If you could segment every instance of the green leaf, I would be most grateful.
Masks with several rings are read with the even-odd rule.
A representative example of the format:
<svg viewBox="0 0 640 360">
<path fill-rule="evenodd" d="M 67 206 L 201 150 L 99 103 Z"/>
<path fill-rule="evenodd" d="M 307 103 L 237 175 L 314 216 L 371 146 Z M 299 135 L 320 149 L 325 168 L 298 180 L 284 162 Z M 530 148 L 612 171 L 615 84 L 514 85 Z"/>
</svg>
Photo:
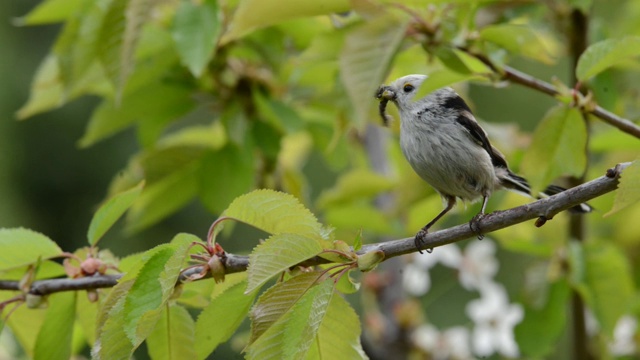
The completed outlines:
<svg viewBox="0 0 640 360">
<path fill-rule="evenodd" d="M 28 101 L 16 112 L 16 117 L 21 120 L 38 113 L 59 107 L 64 103 L 63 96 L 63 86 L 61 79 L 58 60 L 55 55 L 49 54 L 44 59 L 37 70 L 32 82 Z"/>
<path fill-rule="evenodd" d="M 108 320 L 113 309 L 117 307 L 118 303 L 129 291 L 140 270 L 153 255 L 169 246 L 169 244 L 163 244 L 148 250 L 143 253 L 138 253 L 130 255 L 122 259 L 119 265 L 120 269 L 124 271 L 124 275 L 119 281 L 117 285 L 113 287 L 104 300 L 101 305 L 96 322 L 98 331 L 98 333 L 101 333 L 100 329 L 103 327 Z"/>
<path fill-rule="evenodd" d="M 149 335 L 147 339 L 147 347 L 150 358 L 154 360 L 166 360 L 195 359 L 196 355 L 194 337 L 195 339 L 195 329 L 194 322 L 189 313 L 184 307 L 177 305 L 170 305 L 166 304 L 162 313 L 162 315 L 158 321 L 155 328 Z"/>
<path fill-rule="evenodd" d="M 211 302 L 199 315 L 196 323 L 195 342 L 195 348 L 198 359 L 204 359 L 216 349 L 218 345 L 228 340 L 233 334 L 247 316 L 250 307 L 257 293 L 244 294 L 244 290 L 246 286 L 246 279 L 230 287 L 225 291 L 214 298 Z M 224 326 L 216 326 L 213 324 L 224 324 Z"/>
<path fill-rule="evenodd" d="M 366 272 L 374 269 L 379 263 L 383 261 L 385 256 L 383 251 L 379 250 L 375 250 L 373 251 L 367 252 L 361 255 L 359 255 L 357 261 L 359 271 Z"/>
<path fill-rule="evenodd" d="M 534 133 L 532 143 L 525 155 L 522 164 L 522 169 L 535 189 L 543 188 L 560 175 L 568 175 L 579 177 L 585 171 L 586 163 L 586 150 L 587 132 L 586 125 L 579 111 L 575 109 L 560 105 L 551 109 L 540 123 Z"/>
<path fill-rule="evenodd" d="M 317 240 L 327 240 L 329 236 L 326 231 L 311 212 L 302 205 L 296 198 L 291 195 L 267 189 L 261 189 L 252 192 L 235 199 L 224 212 L 223 215 L 250 225 L 271 234 L 291 233 Z"/>
<path fill-rule="evenodd" d="M 124 58 L 122 52 L 124 35 L 126 24 L 126 19 L 125 12 L 128 4 L 128 0 L 113 0 L 108 3 L 103 21 L 99 34 L 98 41 L 98 49 L 99 59 L 115 91 L 119 94 L 130 71 L 132 66 L 132 59 L 128 58 Z"/>
<path fill-rule="evenodd" d="M 50 239 L 44 235 L 28 229 L 20 228 L 14 228 L 10 229 L 0 229 L 0 270 L 6 270 L 35 263 L 40 260 L 53 258 L 61 255 L 62 251 L 58 245 Z"/>
<path fill-rule="evenodd" d="M 576 76 L 581 81 L 585 81 L 609 68 L 617 65 L 640 55 L 640 37 L 636 36 L 628 36 L 623 38 L 613 39 L 607 39 L 591 45 L 583 52 L 578 61 L 576 69 Z"/>
<path fill-rule="evenodd" d="M 165 136 L 158 141 L 158 146 L 162 148 L 196 146 L 214 150 L 218 150 L 224 146 L 227 142 L 227 136 L 223 126 L 220 122 L 216 121 L 209 125 L 198 125 L 190 126 L 184 129 L 179 130 Z"/>
<path fill-rule="evenodd" d="M 86 0 L 47 0 L 41 2 L 32 10 L 26 15 L 13 21 L 15 25 L 41 25 L 62 22 L 70 17 Z"/>
<path fill-rule="evenodd" d="M 172 36 L 176 44 L 176 47 L 182 63 L 187 67 L 195 77 L 200 77 L 209 61 L 213 57 L 217 42 L 221 32 L 221 20 L 217 0 L 205 0 L 201 2 L 182 1 L 176 13 L 172 28 Z"/>
<path fill-rule="evenodd" d="M 320 257 L 327 260 L 331 263 L 352 263 L 357 261 L 357 256 L 355 252 L 350 245 L 344 241 L 340 240 L 334 240 L 330 249 L 331 251 L 323 252 L 318 255 Z"/>
<path fill-rule="evenodd" d="M 181 267 L 187 255 L 187 251 L 192 242 L 199 241 L 195 236 L 187 234 L 178 234 L 169 245 L 155 252 L 145 263 L 140 270 L 126 297 L 123 312 L 125 320 L 125 332 L 136 348 L 149 334 L 160 316 L 164 305 L 172 294 L 178 279 Z"/>
<path fill-rule="evenodd" d="M 637 204 L 640 199 L 640 159 L 636 159 L 623 171 L 618 188 L 615 194 L 615 199 L 611 210 L 604 215 L 605 217 L 614 214 L 631 205 Z"/>
<path fill-rule="evenodd" d="M 167 84 L 171 83 L 181 87 L 185 84 L 179 84 L 167 78 L 174 76 L 176 67 L 179 63 L 179 58 L 176 52 L 174 43 L 170 33 L 165 27 L 150 23 L 149 26 L 144 26 L 141 33 L 141 37 L 138 43 L 135 56 L 136 64 L 135 69 L 132 73 L 125 86 L 123 98 L 136 91 L 151 84 Z M 156 101 L 156 105 L 160 105 Z"/>
<path fill-rule="evenodd" d="M 360 289 L 361 283 L 355 280 L 350 276 L 350 272 L 340 276 L 336 284 L 336 290 L 344 294 L 351 294 L 356 293 Z"/>
<path fill-rule="evenodd" d="M 334 295 L 334 285 L 333 280 L 326 280 L 308 291 L 301 300 L 297 302 L 285 326 L 283 346 L 285 359 L 300 359 L 304 358 L 316 337 L 325 316 L 331 300 Z"/>
<path fill-rule="evenodd" d="M 489 74 L 493 71 L 486 65 L 478 59 L 458 49 L 447 47 L 439 47 L 435 54 L 444 66 L 454 72 L 462 75 L 483 74 Z M 416 97 L 420 95 L 417 94 Z"/>
<path fill-rule="evenodd" d="M 570 289 L 566 281 L 558 281 L 550 285 L 548 298 L 541 308 L 537 308 L 525 303 L 525 312 L 524 319 L 518 324 L 514 330 L 517 344 L 522 355 L 533 358 L 546 358 L 554 349 L 565 328 L 567 321 L 567 303 L 570 293 Z"/>
<path fill-rule="evenodd" d="M 59 263 L 52 260 L 44 260 L 37 264 L 37 269 L 35 275 L 35 280 L 47 279 L 67 276 L 63 266 Z M 30 265 L 27 265 L 19 267 L 13 268 L 10 270 L 4 270 L 0 271 L 2 279 L 7 280 L 18 280 L 22 279 L 25 275 L 25 273 Z"/>
<path fill-rule="evenodd" d="M 266 96 L 260 91 L 257 90 L 252 92 L 254 101 L 261 118 L 280 131 L 290 134 L 299 132 L 304 126 L 304 121 L 296 112 L 292 107 L 282 102 L 275 98 L 270 98 Z"/>
<path fill-rule="evenodd" d="M 348 31 L 349 27 L 343 27 L 341 28 L 335 28 L 330 31 L 320 32 L 315 35 L 308 46 L 303 51 L 297 59 L 302 65 L 315 65 L 324 62 L 334 62 L 340 50 L 343 46 L 345 34 Z"/>
<path fill-rule="evenodd" d="M 17 118 L 21 120 L 42 112 L 58 108 L 83 93 L 107 94 L 111 91 L 103 85 L 105 85 L 100 67 L 95 63 L 87 72 L 80 83 L 70 91 L 65 91 L 60 68 L 59 60 L 55 54 L 49 54 L 40 65 L 32 82 L 29 98 L 27 102 L 16 113 Z"/>
<path fill-rule="evenodd" d="M 345 230 L 353 230 L 357 231 L 361 230 L 370 231 L 379 234 L 388 234 L 393 233 L 393 228 L 390 221 L 383 211 L 369 204 L 358 203 L 356 202 L 351 204 L 332 207 L 325 211 L 325 221 L 338 229 Z"/>
<path fill-rule="evenodd" d="M 203 155 L 206 151 L 205 148 L 197 146 L 179 146 L 166 148 L 156 147 L 156 148 L 140 154 L 129 166 L 129 170 L 139 171 L 142 167 L 147 183 L 146 190 L 149 184 L 161 181 L 167 177 L 191 166 L 198 166 Z"/>
<path fill-rule="evenodd" d="M 471 80 L 484 80 L 484 78 L 474 73 L 469 72 L 463 73 L 454 71 L 447 68 L 436 70 L 428 74 L 428 80 L 423 83 L 416 94 L 414 98 L 419 99 L 442 87 L 450 86 L 456 83 Z"/>
<path fill-rule="evenodd" d="M 470 69 L 466 65 L 457 55 L 454 49 L 447 47 L 443 46 L 437 48 L 435 54 L 442 64 L 451 70 L 457 73 L 463 74 L 467 74 L 471 73 Z"/>
<path fill-rule="evenodd" d="M 332 296 L 313 343 L 305 359 L 323 359 L 327 360 L 332 359 L 366 359 L 368 358 L 363 349 L 360 341 L 361 325 L 358 316 L 345 299 L 340 296 Z"/>
<path fill-rule="evenodd" d="M 32 358 L 34 357 L 35 344 L 37 340 L 37 336 L 44 322 L 48 309 L 44 309 L 40 308 L 34 309 L 29 308 L 23 305 L 19 307 L 7 318 L 6 316 L 7 312 L 11 307 L 6 308 L 1 319 L 7 323 L 5 329 L 10 329 L 12 336 L 16 343 L 20 345 L 27 357 Z M 8 291 L 2 291 L 0 294 L 0 301 L 4 301 L 9 299 L 16 294 Z"/>
<path fill-rule="evenodd" d="M 51 359 L 54 360 L 65 360 L 70 358 L 71 354 L 71 344 L 75 314 L 76 292 L 61 292 L 49 296 L 49 307 L 46 314 L 44 322 L 38 333 L 35 345 L 34 354 L 34 359 L 39 360 Z"/>
<path fill-rule="evenodd" d="M 248 344 L 250 345 L 259 338 L 294 306 L 305 293 L 316 284 L 320 275 L 317 271 L 298 275 L 284 282 L 278 283 L 263 293 L 251 310 L 250 314 L 251 322 L 251 336 Z"/>
<path fill-rule="evenodd" d="M 333 281 L 327 280 L 311 288 L 298 299 L 291 309 L 255 341 L 247 347 L 247 359 L 303 359 L 317 333 L 319 327 L 325 314 L 330 300 L 333 295 Z"/>
<path fill-rule="evenodd" d="M 161 127 L 185 114 L 193 108 L 195 103 L 191 97 L 191 90 L 185 87 L 152 82 L 131 93 L 127 93 L 119 104 L 110 99 L 105 99 L 94 111 L 88 123 L 84 135 L 79 141 L 80 147 L 88 147 L 132 125 L 137 122 L 152 121 Z"/>
<path fill-rule="evenodd" d="M 242 0 L 233 16 L 228 28 L 221 40 L 223 44 L 241 37 L 257 29 L 285 21 L 297 18 L 331 14 L 346 11 L 350 8 L 350 4 L 348 0 L 327 0 L 320 2 L 313 1 L 281 0 Z"/>
<path fill-rule="evenodd" d="M 344 46 L 339 58 L 341 80 L 353 105 L 359 123 L 363 124 L 369 119 L 373 107 L 375 91 L 384 79 L 389 66 L 399 47 L 405 35 L 406 24 L 389 15 L 366 23 L 346 34 Z"/>
<path fill-rule="evenodd" d="M 480 37 L 485 40 L 496 44 L 504 48 L 509 52 L 531 58 L 547 64 L 553 64 L 557 55 L 557 45 L 553 39 L 549 36 L 545 37 L 535 30 L 535 28 L 529 24 L 498 24 L 485 27 L 480 31 Z"/>
<path fill-rule="evenodd" d="M 254 359 L 367 359 L 360 343 L 360 324 L 357 316 L 346 301 L 342 297 L 334 295 L 332 280 L 326 280 L 308 291 L 281 317 L 256 340 L 247 347 L 247 358 Z"/>
<path fill-rule="evenodd" d="M 355 169 L 340 176 L 335 185 L 331 188 L 322 192 L 317 201 L 318 208 L 325 209 L 331 206 L 343 204 L 361 198 L 370 198 L 379 195 L 381 192 L 390 190 L 396 183 L 389 178 L 365 169 Z"/>
<path fill-rule="evenodd" d="M 362 231 L 359 231 L 356 236 L 353 242 L 353 250 L 356 251 L 360 250 L 362 247 Z"/>
<path fill-rule="evenodd" d="M 198 175 L 199 185 L 199 197 L 202 202 L 211 212 L 219 214 L 237 197 L 249 191 L 254 187 L 255 177 L 255 171 L 253 150 L 250 147 L 242 148 L 230 144 L 215 152 L 209 152 L 202 158 L 202 166 Z"/>
<path fill-rule="evenodd" d="M 163 290 L 159 280 L 161 272 L 164 272 L 164 266 L 175 253 L 171 247 L 166 247 L 155 253 L 149 260 L 145 262 L 126 297 L 123 313 L 125 317 L 125 331 L 129 339 L 135 346 L 143 341 L 145 336 L 138 332 L 140 327 L 151 328 L 156 324 L 149 324 L 155 321 L 160 314 L 155 312 L 163 306 Z M 157 315 L 149 318 L 144 315 Z"/>
<path fill-rule="evenodd" d="M 29 100 L 17 113 L 18 118 L 22 119 L 41 112 L 57 108 L 81 95 L 88 94 L 96 94 L 106 98 L 113 98 L 114 89 L 106 76 L 100 61 L 91 61 L 98 53 L 95 37 L 102 23 L 100 19 L 104 18 L 104 8 L 92 0 L 88 2 L 93 5 L 88 13 L 82 17 L 82 24 L 78 30 L 80 45 L 69 39 L 68 44 L 75 45 L 67 48 L 58 49 L 45 58 L 39 68 L 32 84 Z M 158 84 L 158 79 L 162 79 L 165 72 L 178 61 L 171 38 L 166 31 L 157 27 L 144 27 L 137 55 L 137 61 L 139 65 L 128 81 L 125 91 L 127 95 L 132 94 L 144 87 Z M 144 104 L 152 111 L 164 104 L 153 97 Z M 56 52 L 66 51 L 58 58 Z M 112 0 L 107 0 L 99 3 L 104 5 Z M 65 83 L 68 79 L 73 79 L 71 84 Z M 112 120 L 119 125 L 119 118 Z M 88 68 L 84 70 L 86 64 L 91 64 Z M 149 87 L 148 92 L 154 88 Z"/>
<path fill-rule="evenodd" d="M 124 308 L 126 297 L 134 282 L 133 278 L 121 279 L 117 285 L 110 291 L 101 308 L 98 314 L 97 325 L 97 330 L 98 338 L 92 349 L 92 358 L 97 360 L 104 359 L 124 359 L 130 357 L 134 349 L 133 345 L 125 333 L 125 327 Z"/>
<path fill-rule="evenodd" d="M 216 298 L 223 293 L 227 291 L 231 287 L 243 281 L 245 284 L 244 288 L 246 288 L 247 273 L 245 270 L 244 272 L 238 273 L 226 274 L 224 283 L 216 283 L 212 291 L 208 294 L 208 298 L 212 300 Z"/>
<path fill-rule="evenodd" d="M 464 51 L 453 48 L 452 51 L 457 58 L 462 62 L 469 72 L 476 74 L 489 74 L 493 73 L 490 67 L 477 58 Z"/>
<path fill-rule="evenodd" d="M 156 182 L 148 183 L 138 200 L 131 208 L 127 216 L 128 231 L 134 232 L 139 231 L 156 223 L 179 209 L 191 200 L 196 195 L 198 186 L 197 175 L 199 168 L 199 163 L 196 162 L 180 169 Z"/>
<path fill-rule="evenodd" d="M 261 153 L 267 165 L 264 165 L 268 168 L 273 166 L 277 163 L 281 148 L 282 136 L 283 136 L 282 131 L 276 128 L 273 124 L 262 121 L 255 121 L 252 125 L 250 135 L 252 139 L 252 143 L 257 148 L 261 150 Z"/>
<path fill-rule="evenodd" d="M 592 135 L 589 140 L 589 149 L 595 153 L 602 154 L 609 153 L 613 151 L 636 151 L 638 148 L 638 139 L 634 136 L 614 128 L 607 129 L 603 129 Z"/>
<path fill-rule="evenodd" d="M 161 313 L 158 309 L 166 302 L 165 296 L 170 295 L 175 283 L 173 274 L 178 271 L 181 264 L 180 257 L 186 256 L 186 250 L 191 242 L 197 240 L 193 235 L 179 234 L 171 244 L 164 244 L 151 249 L 140 255 L 134 256 L 138 261 L 134 264 L 107 296 L 98 314 L 97 323 L 98 340 L 92 348 L 92 356 L 97 359 L 118 359 L 129 358 L 135 348 L 128 335 L 129 329 L 129 324 L 125 307 L 128 300 L 130 309 L 130 297 L 133 286 L 137 286 L 134 303 L 140 300 L 140 288 L 146 286 L 151 292 L 160 297 L 152 299 L 153 303 L 151 306 L 143 306 L 144 310 L 150 310 L 137 319 L 132 320 L 143 323 L 143 330 L 148 333 L 152 331 L 152 327 Z M 171 253 L 175 254 L 162 266 L 157 264 L 160 257 L 167 258 Z M 156 279 L 149 279 L 151 270 L 156 270 Z M 142 280 L 136 278 L 144 267 L 145 273 Z M 136 340 L 141 341 L 140 337 L 144 336 L 144 332 L 138 332 Z M 153 304 L 157 304 L 157 308 L 153 308 Z"/>
<path fill-rule="evenodd" d="M 130 341 L 125 332 L 125 322 L 124 309 L 126 298 L 131 288 L 134 284 L 139 271 L 152 256 L 170 246 L 168 243 L 155 247 L 141 254 L 134 254 L 122 260 L 121 264 L 126 266 L 125 275 L 121 278 L 116 286 L 112 288 L 104 300 L 98 314 L 96 321 L 96 331 L 98 338 L 92 348 L 92 357 L 97 360 L 102 359 L 114 359 L 129 358 L 134 349 L 134 345 Z M 134 264 L 124 264 L 125 261 Z"/>
<path fill-rule="evenodd" d="M 136 47 L 140 38 L 143 25 L 153 11 L 153 6 L 156 0 L 112 0 L 109 4 L 101 27 L 98 42 L 99 59 L 104 67 L 107 75 L 116 90 L 118 100 L 126 83 L 132 71 L 135 63 L 134 56 Z"/>
<path fill-rule="evenodd" d="M 76 11 L 72 17 L 66 22 L 62 32 L 57 39 L 52 52 L 57 55 L 58 59 L 60 75 L 65 91 L 65 97 L 76 86 L 96 63 L 98 55 L 97 49 L 99 30 L 100 25 L 104 16 L 102 8 L 99 4 L 85 1 Z"/>
<path fill-rule="evenodd" d="M 595 316 L 605 336 L 611 339 L 613 335 L 613 331 L 619 318 L 630 311 L 633 305 L 635 297 L 635 290 L 630 266 L 626 256 L 612 244 L 602 241 L 593 241 L 582 245 L 582 251 L 573 251 L 573 257 L 582 255 L 582 259 L 572 259 L 571 265 L 582 264 L 583 268 L 572 269 L 572 276 L 573 284 L 580 293 Z"/>
<path fill-rule="evenodd" d="M 323 249 L 319 242 L 311 238 L 296 234 L 290 233 L 281 233 L 272 236 L 263 243 L 258 245 L 252 252 L 249 257 L 248 282 L 246 293 L 249 293 L 258 288 L 272 277 L 303 261 L 318 255 Z"/>
<path fill-rule="evenodd" d="M 98 309 L 99 306 L 98 302 L 90 302 L 85 292 L 78 292 L 76 316 L 76 322 L 81 330 L 84 337 L 89 345 L 93 346 L 96 341 L 97 337 L 96 331 L 97 327 Z"/>
<path fill-rule="evenodd" d="M 133 188 L 129 190 L 120 193 L 112 197 L 103 204 L 100 207 L 92 219 L 89 228 L 87 236 L 90 245 L 95 246 L 100 239 L 134 202 L 141 192 L 144 186 L 144 181 Z"/>
</svg>

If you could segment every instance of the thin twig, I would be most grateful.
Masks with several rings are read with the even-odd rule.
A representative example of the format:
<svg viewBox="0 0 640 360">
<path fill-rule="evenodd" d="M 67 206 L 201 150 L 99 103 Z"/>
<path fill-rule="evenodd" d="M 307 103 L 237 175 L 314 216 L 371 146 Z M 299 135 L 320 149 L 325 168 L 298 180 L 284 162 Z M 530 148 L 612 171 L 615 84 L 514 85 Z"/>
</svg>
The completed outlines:
<svg viewBox="0 0 640 360">
<path fill-rule="evenodd" d="M 560 94 L 552 84 L 546 82 L 507 66 L 502 69 L 505 78 L 511 81 L 539 91 L 554 97 Z M 640 139 L 640 126 L 605 109 L 599 106 L 595 106 L 592 110 L 584 109 L 589 113 L 602 120 L 610 125 L 615 127 L 622 131 L 634 136 Z"/>
<path fill-rule="evenodd" d="M 615 190 L 617 187 L 620 174 L 630 163 L 618 164 L 615 169 L 609 169 L 606 175 L 583 184 L 553 196 L 511 209 L 502 211 L 497 211 L 487 215 L 479 221 L 480 228 L 485 234 L 536 218 L 551 219 L 560 212 Z M 104 275 L 75 279 L 51 279 L 34 281 L 29 292 L 38 295 L 45 295 L 62 291 L 95 289 L 115 286 L 121 274 Z M 461 225 L 427 234 L 424 240 L 423 249 L 438 247 L 465 239 L 475 237 L 476 233 L 466 223 Z M 366 245 L 357 254 L 362 254 L 372 251 L 382 251 L 387 259 L 417 251 L 413 237 Z M 227 253 L 222 259 L 226 274 L 246 271 L 249 263 L 249 257 Z M 6 280 L 0 280 L 0 290 L 19 290 L 18 281 Z M 315 257 L 299 265 L 310 266 L 327 263 L 326 259 Z M 190 274 L 200 272 L 202 267 L 195 267 L 181 273 L 181 280 L 187 278 Z"/>
<path fill-rule="evenodd" d="M 495 73 L 500 75 L 505 79 L 554 97 L 560 95 L 560 92 L 551 84 L 535 77 L 506 65 L 500 68 L 495 65 L 490 59 L 483 54 L 474 53 L 465 47 L 457 47 L 458 49 L 467 53 L 473 56 L 481 61 L 491 69 Z M 612 126 L 624 132 L 634 136 L 640 139 L 640 126 L 601 107 L 595 104 L 595 106 L 586 108 L 581 108 L 582 111 L 591 114 Z"/>
</svg>

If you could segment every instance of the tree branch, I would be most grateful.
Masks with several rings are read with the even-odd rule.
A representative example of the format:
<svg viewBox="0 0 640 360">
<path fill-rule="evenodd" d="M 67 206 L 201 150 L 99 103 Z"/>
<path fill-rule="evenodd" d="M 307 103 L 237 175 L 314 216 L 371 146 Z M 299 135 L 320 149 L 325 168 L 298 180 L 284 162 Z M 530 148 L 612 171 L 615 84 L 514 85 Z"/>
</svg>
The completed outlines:
<svg viewBox="0 0 640 360">
<path fill-rule="evenodd" d="M 553 85 L 529 75 L 507 66 L 502 69 L 505 79 L 536 90 L 554 97 L 560 94 Z M 640 126 L 639 126 L 627 119 L 621 117 L 599 106 L 595 106 L 592 110 L 585 110 L 589 113 L 604 121 L 610 125 L 615 127 L 622 131 L 634 136 L 640 139 Z"/>
<path fill-rule="evenodd" d="M 560 212 L 615 190 L 621 173 L 631 163 L 617 164 L 614 169 L 609 169 L 606 175 L 565 191 L 556 195 L 504 211 L 496 211 L 487 215 L 478 222 L 479 226 L 483 233 L 487 233 L 511 226 L 531 219 L 538 218 L 536 224 L 540 226 Z M 75 279 L 51 279 L 34 281 L 28 293 L 38 295 L 45 295 L 62 291 L 95 289 L 115 286 L 121 274 L 104 275 Z M 467 223 L 428 234 L 424 239 L 423 249 L 434 248 L 476 236 L 475 232 L 473 232 Z M 414 237 L 407 238 L 366 245 L 357 254 L 362 254 L 373 251 L 382 251 L 387 259 L 417 251 L 414 242 Z M 248 266 L 249 260 L 248 256 L 227 253 L 222 260 L 227 274 L 246 271 Z M 0 280 L 0 290 L 19 290 L 19 281 L 7 280 Z M 316 257 L 306 261 L 301 265 L 310 266 L 328 263 L 326 259 Z M 180 276 L 181 281 L 185 279 L 190 275 L 201 271 L 201 267 L 196 267 L 184 272 Z"/>
<path fill-rule="evenodd" d="M 465 52 L 481 61 L 491 69 L 495 73 L 500 75 L 505 79 L 554 97 L 561 95 L 557 88 L 549 83 L 513 68 L 505 65 L 500 69 L 488 58 L 485 55 L 472 52 L 467 47 L 456 47 L 460 50 Z M 640 139 L 640 126 L 601 107 L 596 104 L 592 109 L 580 108 L 583 112 L 591 114 L 612 126 L 624 132 L 634 136 Z"/>
</svg>

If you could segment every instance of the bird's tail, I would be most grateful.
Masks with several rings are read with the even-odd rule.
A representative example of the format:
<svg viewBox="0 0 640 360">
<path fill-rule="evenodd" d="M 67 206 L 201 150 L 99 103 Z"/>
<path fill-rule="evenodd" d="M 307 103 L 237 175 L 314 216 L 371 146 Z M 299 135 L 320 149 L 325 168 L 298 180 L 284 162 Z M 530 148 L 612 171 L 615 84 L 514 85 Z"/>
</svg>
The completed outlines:
<svg viewBox="0 0 640 360">
<path fill-rule="evenodd" d="M 526 179 L 509 171 L 501 179 L 501 184 L 506 188 L 523 194 L 531 197 L 531 189 Z M 554 185 L 550 185 L 536 198 L 542 198 L 552 196 L 568 189 Z M 568 209 L 569 212 L 574 213 L 588 213 L 594 211 L 593 207 L 586 203 L 583 203 Z"/>
<path fill-rule="evenodd" d="M 583 213 L 588 213 L 593 211 L 595 209 L 587 203 L 582 203 L 580 204 L 568 209 L 569 212 L 578 214 Z M 554 195 L 567 190 L 562 187 L 554 185 L 550 185 L 541 193 L 542 197 L 546 197 Z"/>
<path fill-rule="evenodd" d="M 520 176 L 515 174 L 507 169 L 505 176 L 501 177 L 501 184 L 506 188 L 523 194 L 527 196 L 531 196 L 531 189 L 526 179 Z"/>
</svg>

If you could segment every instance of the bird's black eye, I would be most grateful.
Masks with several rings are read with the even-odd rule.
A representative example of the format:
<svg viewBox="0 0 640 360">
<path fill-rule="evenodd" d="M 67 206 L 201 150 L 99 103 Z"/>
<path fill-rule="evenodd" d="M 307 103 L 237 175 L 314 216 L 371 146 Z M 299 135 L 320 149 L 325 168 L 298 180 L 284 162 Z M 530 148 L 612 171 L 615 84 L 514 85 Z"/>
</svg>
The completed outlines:
<svg viewBox="0 0 640 360">
<path fill-rule="evenodd" d="M 406 93 L 408 93 L 414 90 L 414 86 L 410 84 L 405 84 L 403 87 L 403 91 Z"/>
</svg>

